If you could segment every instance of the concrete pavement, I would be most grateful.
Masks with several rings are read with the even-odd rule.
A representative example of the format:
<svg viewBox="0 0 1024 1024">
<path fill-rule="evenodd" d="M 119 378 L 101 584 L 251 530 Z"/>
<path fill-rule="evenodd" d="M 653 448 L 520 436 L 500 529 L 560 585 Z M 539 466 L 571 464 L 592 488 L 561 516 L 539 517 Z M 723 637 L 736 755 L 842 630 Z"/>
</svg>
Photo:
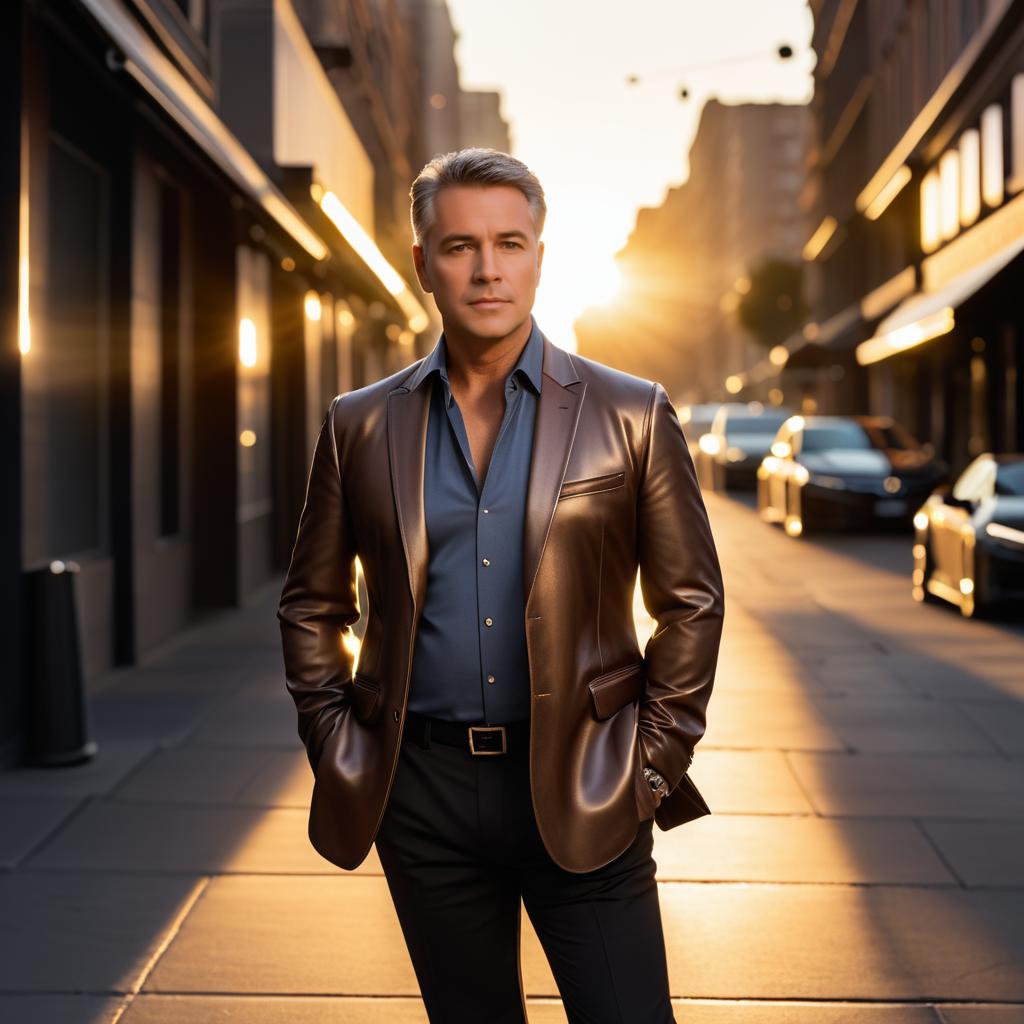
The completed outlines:
<svg viewBox="0 0 1024 1024">
<path fill-rule="evenodd" d="M 910 539 L 862 536 L 794 540 L 759 522 L 747 504 L 711 495 L 709 507 L 726 575 L 728 624 L 708 726 L 690 772 L 715 813 L 655 838 L 676 1019 L 682 1024 L 1009 1024 L 1024 1020 L 1024 628 L 963 620 L 954 609 L 916 606 L 910 599 Z M 17 770 L 0 774 L 0 907 L 0 1019 L 65 1024 L 243 1021 L 249 1024 L 424 1022 L 415 981 L 375 855 L 353 874 L 338 870 L 311 851 L 305 832 L 311 778 L 281 671 L 275 583 L 247 607 L 196 628 L 146 666 L 110 674 L 90 701 L 100 753 L 90 765 L 56 771 Z M 524 973 L 534 1024 L 565 1020 L 542 951 L 524 920 Z"/>
</svg>

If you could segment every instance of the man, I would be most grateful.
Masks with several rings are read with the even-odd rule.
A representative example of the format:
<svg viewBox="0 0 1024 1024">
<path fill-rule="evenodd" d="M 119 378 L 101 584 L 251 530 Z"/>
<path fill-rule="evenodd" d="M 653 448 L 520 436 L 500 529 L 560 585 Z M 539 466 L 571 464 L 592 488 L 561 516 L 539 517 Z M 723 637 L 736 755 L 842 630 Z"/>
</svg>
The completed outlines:
<svg viewBox="0 0 1024 1024">
<path fill-rule="evenodd" d="M 279 610 L 287 681 L 315 779 L 309 822 L 311 843 L 330 862 L 353 870 L 375 842 L 431 1022 L 504 1024 L 526 1020 L 519 955 L 521 899 L 551 964 L 570 1021 L 652 1024 L 673 1021 L 652 850 L 654 819 L 663 830 L 710 812 L 686 774 L 711 694 L 723 616 L 723 591 L 717 556 L 682 430 L 663 387 L 558 349 L 540 332 L 531 314 L 543 258 L 544 195 L 537 178 L 518 160 L 493 150 L 469 149 L 433 159 L 412 184 L 413 258 L 420 282 L 435 298 L 445 329 L 432 353 L 397 374 L 332 400 L 315 448 L 305 503 Z M 643 599 L 657 626 L 641 655 L 633 626 L 632 601 L 638 567 Z M 342 638 L 362 611 L 367 625 L 355 668 Z M 358 610 L 354 557 L 360 557 L 369 606 Z"/>
</svg>

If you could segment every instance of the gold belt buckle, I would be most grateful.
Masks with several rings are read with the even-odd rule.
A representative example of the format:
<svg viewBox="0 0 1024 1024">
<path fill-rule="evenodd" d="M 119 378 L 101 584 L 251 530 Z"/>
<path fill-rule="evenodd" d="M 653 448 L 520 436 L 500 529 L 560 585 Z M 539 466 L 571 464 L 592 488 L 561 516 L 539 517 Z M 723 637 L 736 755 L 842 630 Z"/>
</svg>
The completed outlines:
<svg viewBox="0 0 1024 1024">
<path fill-rule="evenodd" d="M 507 752 L 507 740 L 505 726 L 468 726 L 468 733 L 470 750 L 473 755 L 478 756 L 484 756 L 504 754 Z M 474 737 L 474 732 L 487 733 L 499 733 L 501 740 L 501 749 L 477 749 Z"/>
</svg>

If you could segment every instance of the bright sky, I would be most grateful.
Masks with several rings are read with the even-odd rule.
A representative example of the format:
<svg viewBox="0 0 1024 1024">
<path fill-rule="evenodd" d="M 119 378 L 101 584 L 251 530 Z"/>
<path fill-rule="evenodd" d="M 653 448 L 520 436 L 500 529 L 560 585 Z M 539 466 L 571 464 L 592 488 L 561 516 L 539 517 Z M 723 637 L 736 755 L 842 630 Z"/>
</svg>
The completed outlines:
<svg viewBox="0 0 1024 1024">
<path fill-rule="evenodd" d="M 545 233 L 545 263 L 535 313 L 543 329 L 562 347 L 575 348 L 572 322 L 586 306 L 613 297 L 617 276 L 612 256 L 625 243 L 640 206 L 659 206 L 668 187 L 680 184 L 688 174 L 687 154 L 703 103 L 713 95 L 724 102 L 809 102 L 812 92 L 811 13 L 803 0 L 516 0 L 512 5 L 493 0 L 447 0 L 459 38 L 456 51 L 463 88 L 502 90 L 504 116 L 511 122 L 513 153 L 534 169 L 544 186 L 549 210 Z M 774 54 L 782 43 L 792 46 L 795 57 L 781 62 Z M 685 83 L 691 94 L 685 102 L 678 99 L 678 87 Z M 632 87 L 625 82 L 629 75 L 651 76 Z M 741 63 L 721 64 L 733 57 L 749 58 Z"/>
</svg>

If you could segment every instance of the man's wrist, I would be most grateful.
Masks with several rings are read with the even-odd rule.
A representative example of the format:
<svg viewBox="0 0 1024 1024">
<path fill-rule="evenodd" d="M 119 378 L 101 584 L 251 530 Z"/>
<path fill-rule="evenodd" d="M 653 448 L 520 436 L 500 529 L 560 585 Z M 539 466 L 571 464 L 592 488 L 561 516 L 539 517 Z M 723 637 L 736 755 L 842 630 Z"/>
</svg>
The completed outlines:
<svg viewBox="0 0 1024 1024">
<path fill-rule="evenodd" d="M 654 768 L 648 766 L 643 769 L 646 780 L 654 795 L 660 799 L 667 795 L 669 788 L 667 780 Z"/>
</svg>

